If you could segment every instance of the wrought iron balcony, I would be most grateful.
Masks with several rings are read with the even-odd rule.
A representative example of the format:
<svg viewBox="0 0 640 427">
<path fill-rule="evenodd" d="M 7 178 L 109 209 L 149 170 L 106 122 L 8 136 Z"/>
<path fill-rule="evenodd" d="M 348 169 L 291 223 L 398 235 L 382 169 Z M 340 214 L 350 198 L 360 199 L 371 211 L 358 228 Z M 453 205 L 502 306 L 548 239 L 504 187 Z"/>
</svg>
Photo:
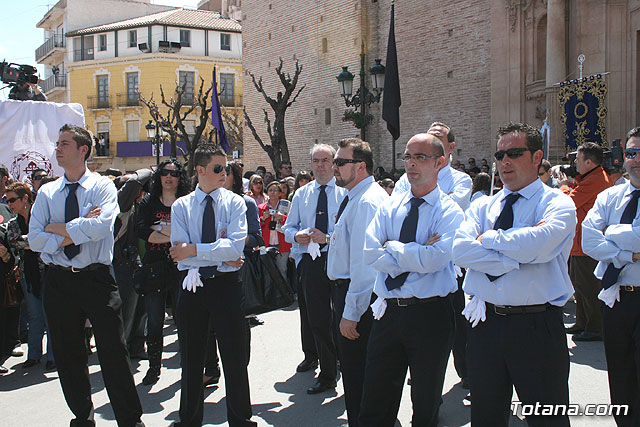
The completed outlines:
<svg viewBox="0 0 640 427">
<path fill-rule="evenodd" d="M 226 97 L 222 95 L 220 95 L 220 105 L 223 107 L 232 108 L 236 107 L 234 108 L 242 107 L 243 105 L 243 99 L 241 95 L 237 95 L 232 97 Z"/>
<path fill-rule="evenodd" d="M 118 94 L 116 95 L 118 107 L 124 107 L 139 106 L 140 104 L 138 93 L 130 93 Z"/>
<path fill-rule="evenodd" d="M 105 97 L 103 96 L 88 96 L 87 99 L 88 100 L 87 107 L 89 109 L 108 109 L 112 108 L 112 103 L 110 95 Z"/>
<path fill-rule="evenodd" d="M 53 75 L 43 81 L 41 86 L 44 93 L 46 94 L 57 88 L 66 88 L 66 75 Z"/>
<path fill-rule="evenodd" d="M 39 62 L 44 58 L 50 54 L 56 49 L 60 49 L 61 52 L 64 52 L 65 42 L 66 38 L 62 35 L 55 34 L 42 44 L 42 45 L 36 49 L 35 53 L 36 61 Z"/>
</svg>

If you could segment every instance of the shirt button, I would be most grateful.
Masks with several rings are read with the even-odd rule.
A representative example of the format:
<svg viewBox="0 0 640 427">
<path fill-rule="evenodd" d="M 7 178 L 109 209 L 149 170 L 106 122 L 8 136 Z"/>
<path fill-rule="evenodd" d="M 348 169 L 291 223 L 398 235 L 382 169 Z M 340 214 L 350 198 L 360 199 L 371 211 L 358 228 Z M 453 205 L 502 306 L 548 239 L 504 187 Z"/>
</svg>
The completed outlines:
<svg viewBox="0 0 640 427">
<path fill-rule="evenodd" d="M 502 288 L 498 288 L 498 291 L 502 291 Z"/>
</svg>

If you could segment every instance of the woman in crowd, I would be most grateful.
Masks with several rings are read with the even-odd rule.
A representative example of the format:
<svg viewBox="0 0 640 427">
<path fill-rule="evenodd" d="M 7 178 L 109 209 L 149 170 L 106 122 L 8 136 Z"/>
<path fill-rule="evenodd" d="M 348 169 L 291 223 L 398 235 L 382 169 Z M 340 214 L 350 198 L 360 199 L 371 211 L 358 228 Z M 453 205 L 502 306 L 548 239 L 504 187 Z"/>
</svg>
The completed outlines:
<svg viewBox="0 0 640 427">
<path fill-rule="evenodd" d="M 179 284 L 177 269 L 169 256 L 171 228 L 171 207 L 177 198 L 189 193 L 190 188 L 182 165 L 177 159 L 169 159 L 160 163 L 152 178 L 150 193 L 141 200 L 137 216 L 137 226 L 138 236 L 145 241 L 145 252 L 142 262 L 144 271 L 145 266 L 159 273 L 159 277 L 139 284 L 144 295 L 145 307 L 148 316 L 146 341 L 149 360 L 149 368 L 141 383 L 148 385 L 155 384 L 158 380 L 160 375 L 163 344 L 163 329 L 167 295 L 171 293 L 171 299 L 175 303 Z"/>
<path fill-rule="evenodd" d="M 395 185 L 394 181 L 390 178 L 386 178 L 379 181 L 378 182 L 379 185 L 390 195 L 391 195 L 394 189 Z"/>
<path fill-rule="evenodd" d="M 256 205 L 260 205 L 266 201 L 266 196 L 264 192 L 264 182 L 262 177 L 257 174 L 253 174 L 249 181 L 249 190 L 248 195 L 255 200 Z"/>
<path fill-rule="evenodd" d="M 302 171 L 298 172 L 295 178 L 294 186 L 293 190 L 289 196 L 289 200 L 293 200 L 292 199 L 296 191 L 308 183 L 313 179 L 310 174 L 306 171 Z"/>
<path fill-rule="evenodd" d="M 491 189 L 491 177 L 486 173 L 481 172 L 477 174 L 473 180 L 471 202 L 481 197 L 490 195 Z"/>
<path fill-rule="evenodd" d="M 28 324 L 28 351 L 27 360 L 23 363 L 23 368 L 28 368 L 39 364 L 43 351 L 42 341 L 46 330 L 48 336 L 48 328 L 42 300 L 45 265 L 38 254 L 30 250 L 27 238 L 31 208 L 33 203 L 33 194 L 29 186 L 24 183 L 14 183 L 9 186 L 6 193 L 7 203 L 16 216 L 9 220 L 7 224 L 7 238 L 9 245 L 15 256 L 20 270 L 20 280 L 26 304 Z M 55 364 L 50 339 L 47 339 L 47 360 L 45 368 L 48 370 L 55 369 Z"/>
<path fill-rule="evenodd" d="M 292 245 L 284 240 L 284 233 L 277 226 L 278 224 L 283 225 L 286 220 L 286 215 L 280 214 L 277 210 L 278 203 L 281 199 L 281 185 L 274 180 L 267 188 L 268 201 L 258 206 L 262 235 L 266 245 L 273 247 L 277 247 L 280 253 L 276 258 L 278 268 L 284 277 L 287 278 L 287 262 Z"/>
<path fill-rule="evenodd" d="M 291 188 L 287 179 L 286 178 L 279 180 L 280 186 L 280 191 L 281 189 L 280 195 L 280 199 L 286 199 L 288 200 L 290 192 L 291 192 Z"/>
</svg>

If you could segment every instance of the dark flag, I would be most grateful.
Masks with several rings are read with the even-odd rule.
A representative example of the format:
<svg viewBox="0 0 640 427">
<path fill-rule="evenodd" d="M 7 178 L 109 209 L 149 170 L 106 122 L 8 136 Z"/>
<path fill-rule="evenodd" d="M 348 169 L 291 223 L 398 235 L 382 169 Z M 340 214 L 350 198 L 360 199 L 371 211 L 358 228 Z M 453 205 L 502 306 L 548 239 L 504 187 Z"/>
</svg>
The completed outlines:
<svg viewBox="0 0 640 427">
<path fill-rule="evenodd" d="M 218 137 L 218 142 L 221 148 L 226 152 L 228 152 L 230 147 L 228 143 L 227 138 L 222 119 L 217 87 L 215 67 L 214 66 L 213 75 L 212 104 L 212 125 L 217 129 Z"/>
<path fill-rule="evenodd" d="M 387 50 L 383 100 L 382 117 L 387 123 L 387 128 L 394 140 L 398 139 L 400 134 L 400 120 L 399 109 L 401 105 L 401 99 L 397 57 L 394 24 L 394 4 L 392 4 L 390 25 Z"/>
</svg>

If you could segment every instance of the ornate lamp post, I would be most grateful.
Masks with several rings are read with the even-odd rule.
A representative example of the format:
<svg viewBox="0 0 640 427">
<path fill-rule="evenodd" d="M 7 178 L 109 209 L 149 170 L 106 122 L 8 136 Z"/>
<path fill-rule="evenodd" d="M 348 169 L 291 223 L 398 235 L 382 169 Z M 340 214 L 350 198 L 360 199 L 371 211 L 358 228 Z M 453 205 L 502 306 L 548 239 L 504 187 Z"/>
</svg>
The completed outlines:
<svg viewBox="0 0 640 427">
<path fill-rule="evenodd" d="M 373 103 L 379 101 L 384 88 L 384 78 L 385 68 L 380 59 L 375 59 L 375 64 L 369 70 L 373 92 L 366 87 L 365 82 L 365 62 L 364 45 L 360 57 L 360 85 L 355 94 L 353 94 L 353 86 L 354 74 L 348 71 L 348 67 L 343 66 L 342 71 L 337 77 L 340 87 L 340 94 L 344 98 L 346 107 L 353 107 L 357 110 L 360 109 L 360 115 L 363 120 L 360 124 L 361 139 L 365 141 L 366 131 L 366 109 Z"/>
<path fill-rule="evenodd" d="M 156 156 L 156 165 L 159 165 L 160 155 L 160 144 L 168 134 L 163 128 L 162 124 L 156 121 L 155 124 L 150 119 L 148 123 L 145 127 L 149 141 L 155 146 Z"/>
</svg>

